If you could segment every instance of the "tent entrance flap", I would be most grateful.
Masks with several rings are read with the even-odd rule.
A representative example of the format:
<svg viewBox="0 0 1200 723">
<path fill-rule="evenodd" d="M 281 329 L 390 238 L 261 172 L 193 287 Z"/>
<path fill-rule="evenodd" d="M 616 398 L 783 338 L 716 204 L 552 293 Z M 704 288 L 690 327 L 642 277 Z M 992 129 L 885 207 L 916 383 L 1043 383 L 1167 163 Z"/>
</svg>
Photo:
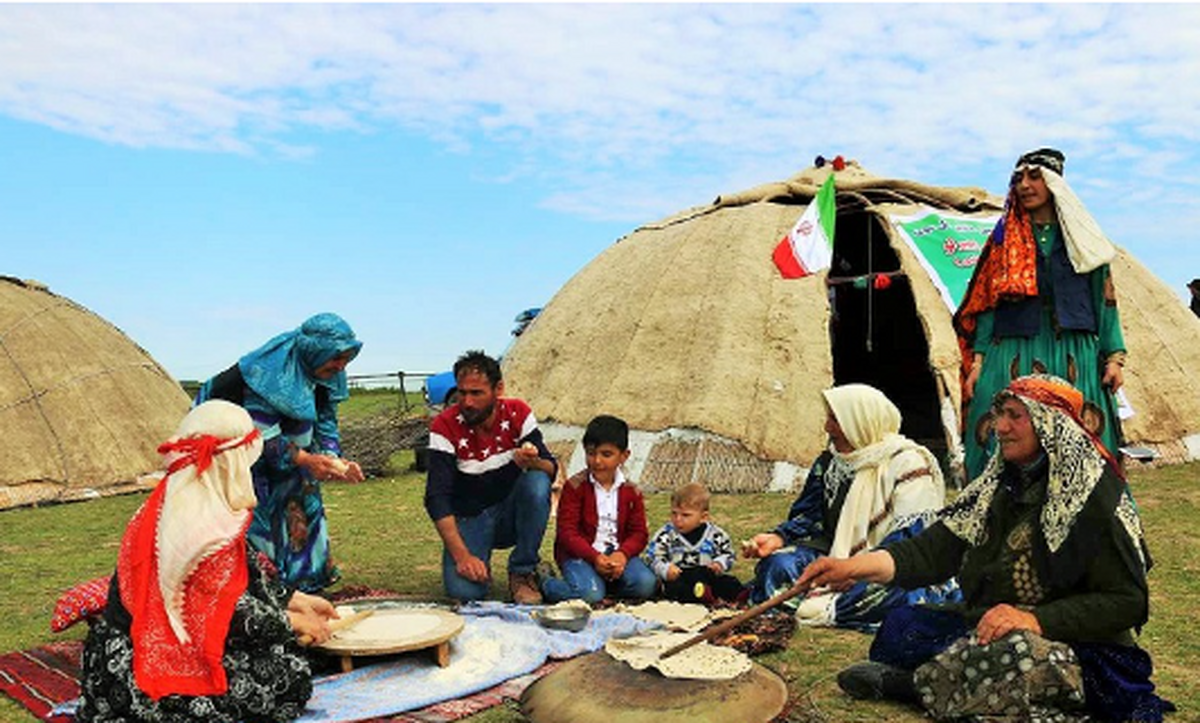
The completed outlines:
<svg viewBox="0 0 1200 723">
<path fill-rule="evenodd" d="M 829 277 L 831 314 L 830 331 L 835 384 L 866 383 L 878 388 L 897 405 L 903 417 L 902 433 L 926 446 L 941 460 L 946 457 L 947 443 L 940 416 L 939 394 L 929 360 L 930 351 L 923 326 L 918 316 L 909 279 L 900 272 L 900 262 L 876 216 L 865 212 L 840 213 L 837 219 L 832 264 Z"/>
</svg>

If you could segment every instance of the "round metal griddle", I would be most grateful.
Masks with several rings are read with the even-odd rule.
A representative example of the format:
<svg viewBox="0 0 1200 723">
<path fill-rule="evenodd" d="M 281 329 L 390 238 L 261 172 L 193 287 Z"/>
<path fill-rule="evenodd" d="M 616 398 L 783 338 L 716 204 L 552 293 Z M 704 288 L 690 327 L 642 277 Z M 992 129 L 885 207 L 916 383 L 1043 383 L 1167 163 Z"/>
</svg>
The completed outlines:
<svg viewBox="0 0 1200 723">
<path fill-rule="evenodd" d="M 742 723 L 768 723 L 784 710 L 788 695 L 786 685 L 775 673 L 756 663 L 748 672 L 728 680 L 690 680 L 667 678 L 653 669 L 637 670 L 600 650 L 574 659 L 548 674 L 526 689 L 520 699 L 521 712 L 533 723 L 724 723 L 731 721 Z"/>
</svg>

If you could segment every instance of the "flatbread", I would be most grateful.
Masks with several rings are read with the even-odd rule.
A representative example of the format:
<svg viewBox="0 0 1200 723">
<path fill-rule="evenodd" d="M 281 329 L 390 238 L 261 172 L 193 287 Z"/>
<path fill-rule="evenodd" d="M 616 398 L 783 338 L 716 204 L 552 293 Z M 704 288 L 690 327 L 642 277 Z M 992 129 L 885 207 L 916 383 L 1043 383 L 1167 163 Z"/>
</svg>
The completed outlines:
<svg viewBox="0 0 1200 723">
<path fill-rule="evenodd" d="M 629 638 L 608 640 L 604 650 L 615 659 L 623 662 L 640 671 L 653 666 L 666 677 L 684 679 L 711 680 L 727 680 L 751 670 L 752 662 L 747 655 L 733 648 L 712 645 L 707 642 L 698 643 L 665 659 L 660 657 L 662 652 L 691 638 L 687 633 L 657 633 Z"/>
<path fill-rule="evenodd" d="M 662 624 L 669 629 L 687 631 L 698 630 L 710 621 L 710 610 L 702 604 L 688 603 L 681 603 L 673 601 L 652 601 L 633 606 L 625 607 L 623 611 L 641 619 Z"/>
<path fill-rule="evenodd" d="M 362 620 L 343 630 L 334 633 L 334 637 L 341 642 L 349 643 L 380 640 L 405 640 L 421 638 L 442 624 L 442 619 L 433 613 L 417 611 L 407 611 L 401 612 L 385 611 L 373 615 Z"/>
</svg>

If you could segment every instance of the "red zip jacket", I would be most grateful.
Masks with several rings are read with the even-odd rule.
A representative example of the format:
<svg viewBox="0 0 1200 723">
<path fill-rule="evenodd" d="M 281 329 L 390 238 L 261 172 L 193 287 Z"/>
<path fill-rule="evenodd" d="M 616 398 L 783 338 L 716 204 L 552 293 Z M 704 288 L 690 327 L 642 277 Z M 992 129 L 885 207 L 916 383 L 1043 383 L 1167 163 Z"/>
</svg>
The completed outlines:
<svg viewBox="0 0 1200 723">
<path fill-rule="evenodd" d="M 568 559 L 582 559 L 592 564 L 599 554 L 592 546 L 598 527 L 598 513 L 594 488 L 586 468 L 570 478 L 564 486 L 558 505 L 554 555 L 559 567 Z M 649 541 L 643 494 L 635 485 L 627 480 L 618 489 L 617 537 L 619 550 L 629 559 L 639 556 Z"/>
</svg>

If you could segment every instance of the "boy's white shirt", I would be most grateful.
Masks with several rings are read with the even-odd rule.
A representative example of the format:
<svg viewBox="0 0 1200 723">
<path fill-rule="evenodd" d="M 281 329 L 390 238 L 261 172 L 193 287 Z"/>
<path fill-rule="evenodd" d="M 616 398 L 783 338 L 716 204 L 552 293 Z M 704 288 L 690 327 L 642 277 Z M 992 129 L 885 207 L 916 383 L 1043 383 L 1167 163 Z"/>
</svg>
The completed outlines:
<svg viewBox="0 0 1200 723">
<path fill-rule="evenodd" d="M 615 472 L 614 481 L 610 489 L 606 490 L 596 480 L 589 470 L 588 478 L 594 488 L 598 517 L 598 523 L 596 535 L 592 543 L 593 548 L 603 554 L 609 554 L 618 547 L 619 542 L 617 536 L 618 498 L 619 487 L 626 481 L 619 467 Z"/>
</svg>

